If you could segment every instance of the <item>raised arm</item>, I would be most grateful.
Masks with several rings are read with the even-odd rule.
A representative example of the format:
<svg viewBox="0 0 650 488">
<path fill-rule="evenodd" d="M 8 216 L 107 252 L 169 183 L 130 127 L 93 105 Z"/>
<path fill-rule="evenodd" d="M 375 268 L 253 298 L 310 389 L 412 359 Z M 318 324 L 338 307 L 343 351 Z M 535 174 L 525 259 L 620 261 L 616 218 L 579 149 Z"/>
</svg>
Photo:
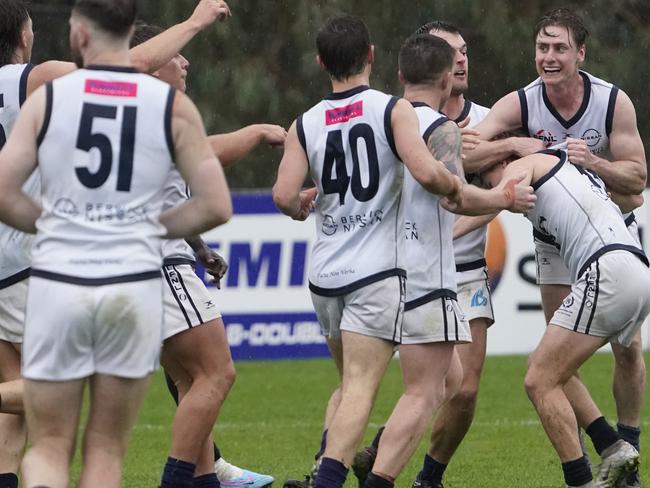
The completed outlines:
<svg viewBox="0 0 650 488">
<path fill-rule="evenodd" d="M 190 17 L 185 21 L 173 26 L 146 42 L 134 47 L 130 50 L 131 60 L 141 71 L 151 73 L 163 66 L 181 51 L 185 45 L 191 41 L 197 34 L 218 20 L 222 21 L 231 16 L 230 8 L 224 0 L 201 0 L 198 4 Z"/>
<path fill-rule="evenodd" d="M 33 199 L 22 190 L 24 184 L 35 169 L 37 164 L 37 138 L 43 124 L 45 109 L 45 89 L 43 88 L 26 101 L 19 114 L 15 125 L 0 154 L 0 220 L 13 227 L 27 233 L 36 233 L 35 223 L 41 213 L 41 208 Z"/>
<path fill-rule="evenodd" d="M 429 192 L 441 195 L 453 195 L 460 191 L 460 181 L 445 166 L 442 162 L 434 158 L 425 144 L 420 132 L 418 119 L 414 109 L 406 100 L 400 99 L 393 108 L 391 116 L 391 121 L 395 144 L 398 154 L 414 178 Z M 457 127 L 458 138 L 460 141 L 460 133 Z"/>
<path fill-rule="evenodd" d="M 647 174 L 646 159 L 643 143 L 638 131 L 636 114 L 632 101 L 623 91 L 619 91 L 616 99 L 611 131 L 609 138 L 609 144 L 612 161 L 605 159 L 591 153 L 585 141 L 581 139 L 567 139 L 569 157 L 572 161 L 596 172 L 605 183 L 610 190 L 623 195 L 633 195 L 640 194 L 645 188 Z"/>
<path fill-rule="evenodd" d="M 176 165 L 190 189 L 190 198 L 184 202 L 163 212 L 160 218 L 161 223 L 167 228 L 166 238 L 177 238 L 199 234 L 226 222 L 232 216 L 232 205 L 229 191 L 221 165 L 209 145 L 201 117 L 196 107 L 186 95 L 177 92 L 174 102 L 172 120 L 172 132 L 175 150 Z"/>
<path fill-rule="evenodd" d="M 175 25 L 149 40 L 131 49 L 130 54 L 132 63 L 142 72 L 152 73 L 163 66 L 181 51 L 184 46 L 192 40 L 194 36 L 210 25 L 217 19 L 222 20 L 231 15 L 228 5 L 222 0 L 201 0 L 189 18 L 185 21 Z M 42 85 L 52 80 L 65 75 L 77 69 L 75 63 L 60 61 L 47 61 L 35 66 L 29 74 L 27 85 L 27 95 L 31 94 Z"/>
<path fill-rule="evenodd" d="M 275 146 L 283 146 L 287 135 L 286 131 L 282 126 L 267 124 L 254 124 L 230 133 L 210 135 L 208 139 L 215 155 L 219 158 L 223 167 L 228 167 L 236 163 L 247 155 L 260 144 L 265 143 Z"/>
</svg>

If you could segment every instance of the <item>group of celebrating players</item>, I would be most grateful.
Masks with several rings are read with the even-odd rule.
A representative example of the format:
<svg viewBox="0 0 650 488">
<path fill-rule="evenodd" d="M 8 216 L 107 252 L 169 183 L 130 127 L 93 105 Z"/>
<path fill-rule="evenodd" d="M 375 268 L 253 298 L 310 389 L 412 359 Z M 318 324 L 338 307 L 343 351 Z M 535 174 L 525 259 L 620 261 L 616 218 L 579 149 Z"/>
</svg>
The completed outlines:
<svg viewBox="0 0 650 488">
<path fill-rule="evenodd" d="M 203 282 L 192 272 L 198 258 L 218 281 L 226 265 L 197 235 L 227 221 L 233 211 L 222 167 L 235 163 L 261 142 L 285 146 L 272 196 L 279 209 L 295 220 L 306 220 L 314 208 L 317 237 L 310 260 L 309 283 L 313 304 L 342 381 L 327 403 L 322 442 L 310 477 L 285 482 L 285 488 L 342 488 L 351 465 L 364 488 L 392 487 L 415 450 L 430 419 L 435 416 L 429 448 L 413 487 L 442 487 L 444 471 L 472 423 L 489 328 L 494 321 L 484 255 L 487 223 L 502 209 L 525 214 L 533 226 L 539 281 L 548 328 L 530 360 L 524 386 L 562 463 L 565 482 L 570 487 L 638 487 L 640 417 L 646 378 L 639 330 L 650 309 L 650 273 L 632 211 L 641 205 L 647 167 L 632 102 L 622 90 L 579 69 L 585 58 L 587 32 L 579 16 L 567 9 L 552 10 L 534 29 L 537 81 L 500 99 L 491 110 L 465 99 L 469 70 L 466 43 L 457 27 L 441 21 L 426 23 L 403 43 L 399 56 L 399 75 L 405 91 L 400 99 L 368 87 L 375 51 L 363 20 L 346 14 L 328 18 L 317 34 L 318 63 L 331 79 L 332 93 L 296 119 L 287 134 L 280 125 L 253 125 L 229 134 L 207 136 L 197 109 L 184 93 L 188 62 L 179 52 L 200 30 L 231 13 L 222 0 L 201 0 L 189 19 L 167 30 L 136 22 L 135 0 L 76 0 L 70 19 L 70 41 L 76 64 L 53 61 L 34 66 L 29 63 L 33 39 L 31 20 L 22 0 L 2 0 L 0 7 L 0 219 L 4 224 L 0 229 L 0 487 L 16 488 L 27 433 L 31 444 L 22 461 L 22 485 L 29 487 L 67 487 L 85 385 L 90 387 L 90 409 L 83 436 L 83 458 L 79 486 L 120 487 L 123 460 L 130 431 L 159 358 L 178 406 L 160 487 L 270 486 L 274 478 L 238 468 L 224 461 L 212 439 L 212 427 L 236 376 L 221 316 Z M 618 417 L 617 430 L 608 424 L 577 375 L 578 368 L 607 341 L 615 353 L 614 390 Z M 371 445 L 357 453 L 380 382 L 398 344 L 405 391 Z M 584 429 L 602 459 L 594 480 L 579 429 Z M 315 185 L 303 191 L 308 175 Z"/>
</svg>

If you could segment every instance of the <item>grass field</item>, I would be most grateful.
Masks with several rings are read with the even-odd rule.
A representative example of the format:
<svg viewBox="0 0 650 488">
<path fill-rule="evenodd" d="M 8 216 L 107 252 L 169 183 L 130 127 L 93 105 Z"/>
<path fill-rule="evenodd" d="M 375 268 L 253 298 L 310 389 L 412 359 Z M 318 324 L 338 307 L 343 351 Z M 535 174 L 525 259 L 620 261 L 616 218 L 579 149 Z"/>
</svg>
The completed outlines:
<svg viewBox="0 0 650 488">
<path fill-rule="evenodd" d="M 298 477 L 310 470 L 319 443 L 324 405 L 337 380 L 332 362 L 325 360 L 306 361 L 244 362 L 237 364 L 238 378 L 222 412 L 215 432 L 225 458 L 241 466 L 273 475 L 277 479 L 273 487 L 280 488 L 287 477 Z M 446 488 L 547 487 L 564 487 L 560 466 L 522 387 L 526 358 L 522 356 L 488 357 L 484 373 L 477 414 L 473 427 L 447 471 Z M 156 487 L 169 445 L 171 422 L 174 410 L 160 373 L 155 378 L 133 435 L 126 463 L 124 487 Z M 610 421 L 615 421 L 615 411 L 610 391 L 612 360 L 610 354 L 598 354 L 583 368 L 582 375 L 594 397 Z M 394 361 L 385 380 L 372 415 L 366 441 L 371 440 L 377 427 L 386 419 L 401 390 L 401 381 L 398 363 Z M 395 486 L 409 488 L 423 457 L 425 446 L 424 441 Z M 650 422 L 646 419 L 642 425 L 644 431 L 642 451 L 650 451 Z M 644 486 L 650 486 L 650 465 L 646 463 L 641 472 Z M 356 479 L 351 475 L 345 487 L 356 487 Z"/>
</svg>

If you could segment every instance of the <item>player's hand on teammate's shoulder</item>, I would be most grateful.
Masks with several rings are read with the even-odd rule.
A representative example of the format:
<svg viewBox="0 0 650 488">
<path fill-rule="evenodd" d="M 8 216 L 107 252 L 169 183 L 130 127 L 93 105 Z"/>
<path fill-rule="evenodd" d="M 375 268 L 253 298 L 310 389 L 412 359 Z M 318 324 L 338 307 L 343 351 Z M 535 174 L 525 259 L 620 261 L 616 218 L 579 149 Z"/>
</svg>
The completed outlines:
<svg viewBox="0 0 650 488">
<path fill-rule="evenodd" d="M 219 289 L 221 288 L 220 281 L 223 277 L 228 269 L 228 265 L 224 258 L 211 248 L 205 245 L 196 252 L 197 259 L 205 268 L 205 269 L 212 277 L 210 281 Z"/>
<path fill-rule="evenodd" d="M 598 158 L 592 153 L 587 144 L 583 139 L 575 138 L 566 138 L 568 156 L 570 161 L 587 169 L 591 169 Z"/>
<path fill-rule="evenodd" d="M 296 214 L 292 216 L 292 219 L 302 221 L 306 220 L 314 206 L 318 191 L 316 187 L 313 187 L 306 190 L 301 191 L 299 195 L 300 201 L 300 209 Z"/>
<path fill-rule="evenodd" d="M 199 29 L 201 30 L 209 26 L 216 20 L 223 21 L 232 15 L 228 4 L 222 0 L 200 0 L 189 20 L 195 22 Z"/>
<path fill-rule="evenodd" d="M 524 157 L 537 152 L 544 150 L 546 147 L 543 141 L 535 138 L 529 137 L 510 137 L 509 141 L 512 147 L 512 153 L 520 157 Z"/>
<path fill-rule="evenodd" d="M 261 137 L 261 142 L 268 144 L 273 147 L 283 147 L 287 136 L 287 132 L 285 128 L 281 126 L 277 125 L 269 124 L 259 124 L 259 128 Z"/>
<path fill-rule="evenodd" d="M 528 184 L 522 183 L 526 176 L 523 174 L 516 177 L 510 178 L 501 182 L 499 186 L 503 192 L 506 199 L 507 205 L 506 209 L 512 212 L 519 213 L 526 213 L 534 207 L 537 198 L 532 187 Z"/>
</svg>

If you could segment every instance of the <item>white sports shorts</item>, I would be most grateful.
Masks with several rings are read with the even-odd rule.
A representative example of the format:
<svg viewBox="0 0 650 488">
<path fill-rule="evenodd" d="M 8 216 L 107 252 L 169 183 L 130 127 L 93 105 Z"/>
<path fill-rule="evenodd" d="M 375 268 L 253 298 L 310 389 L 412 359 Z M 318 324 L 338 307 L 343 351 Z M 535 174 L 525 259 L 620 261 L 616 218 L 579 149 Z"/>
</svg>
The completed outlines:
<svg viewBox="0 0 650 488">
<path fill-rule="evenodd" d="M 617 342 L 625 346 L 629 346 L 650 311 L 650 270 L 637 256 L 627 251 L 619 250 L 606 253 L 593 263 L 588 268 L 572 287 L 571 292 L 565 299 L 562 305 L 554 314 L 551 323 L 577 332 L 605 338 L 612 342 Z"/>
<path fill-rule="evenodd" d="M 423 344 L 437 342 L 450 342 L 461 343 L 472 342 L 471 333 L 469 324 L 456 299 L 448 297 L 441 297 L 423 304 L 414 308 L 405 310 L 402 331 L 402 344 Z"/>
<path fill-rule="evenodd" d="M 494 322 L 494 314 L 491 293 L 488 280 L 488 272 L 486 266 L 475 270 L 465 271 L 456 273 L 457 287 L 457 300 L 460 307 L 464 314 L 467 321 L 471 321 L 475 319 L 482 318 L 486 318 L 489 328 Z"/>
<path fill-rule="evenodd" d="M 560 255 L 559 249 L 555 246 L 534 238 L 537 275 L 537 284 L 542 285 L 548 284 L 565 285 L 570 286 L 573 282 L 569 271 Z M 639 237 L 638 225 L 632 214 L 626 220 L 628 230 L 635 240 L 638 247 L 642 248 Z"/>
<path fill-rule="evenodd" d="M 311 293 L 313 305 L 324 335 L 329 338 L 334 339 L 339 338 L 342 330 L 388 340 L 397 343 L 401 342 L 403 313 L 405 293 L 405 279 L 400 276 L 392 276 L 363 287 L 341 296 L 328 297 Z"/>
<path fill-rule="evenodd" d="M 25 311 L 29 280 L 30 279 L 26 278 L 0 290 L 0 340 L 18 344 L 23 342 L 23 338 L 25 319 Z"/>
<path fill-rule="evenodd" d="M 80 379 L 96 374 L 110 375 L 125 378 L 143 378 L 158 368 L 162 334 L 162 282 L 160 278 L 96 286 L 79 285 L 31 276 L 27 301 L 25 333 L 22 352 L 23 376 L 31 380 L 62 381 Z"/>
<path fill-rule="evenodd" d="M 164 283 L 163 288 L 163 297 L 164 309 L 163 318 L 164 326 L 163 339 L 167 339 L 177 334 L 219 318 L 221 314 L 214 297 L 210 293 L 201 279 L 195 274 L 192 266 L 188 264 L 172 265 L 163 266 Z"/>
</svg>

